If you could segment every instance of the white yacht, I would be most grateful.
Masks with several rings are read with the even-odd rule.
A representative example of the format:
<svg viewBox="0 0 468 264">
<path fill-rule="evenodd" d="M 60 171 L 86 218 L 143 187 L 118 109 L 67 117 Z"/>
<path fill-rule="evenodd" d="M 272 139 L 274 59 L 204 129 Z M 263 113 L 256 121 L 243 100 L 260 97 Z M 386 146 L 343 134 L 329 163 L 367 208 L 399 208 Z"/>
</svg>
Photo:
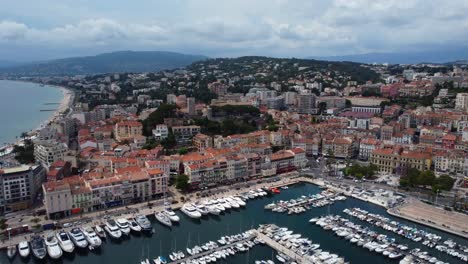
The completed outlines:
<svg viewBox="0 0 468 264">
<path fill-rule="evenodd" d="M 198 211 L 203 215 L 207 215 L 209 212 L 206 207 L 202 204 L 195 204 L 194 206 L 197 210 Z"/>
<path fill-rule="evenodd" d="M 173 226 L 172 225 L 172 223 L 170 219 L 165 213 L 161 212 L 157 212 L 156 214 L 155 212 L 155 217 L 160 223 L 169 227 Z"/>
<path fill-rule="evenodd" d="M 62 255 L 63 254 L 62 250 L 59 245 L 57 239 L 52 232 L 46 237 L 45 242 L 46 246 L 46 250 L 50 258 L 55 259 L 59 259 Z"/>
<path fill-rule="evenodd" d="M 222 212 L 226 210 L 226 209 L 223 205 L 222 203 L 218 203 L 218 200 L 211 200 L 208 202 L 210 202 L 212 206 L 216 208 Z"/>
<path fill-rule="evenodd" d="M 142 231 L 141 225 L 140 227 L 138 224 L 135 220 L 131 219 L 129 221 L 128 219 L 129 226 L 131 230 L 138 233 Z"/>
<path fill-rule="evenodd" d="M 141 230 L 148 232 L 152 230 L 152 226 L 151 223 L 148 218 L 144 215 L 137 215 L 135 218 L 136 223 L 143 229 Z"/>
<path fill-rule="evenodd" d="M 117 226 L 118 226 L 122 233 L 122 234 L 129 235 L 130 233 L 130 229 L 129 225 L 128 220 L 123 218 L 120 218 L 115 221 L 115 222 Z"/>
<path fill-rule="evenodd" d="M 43 238 L 38 235 L 34 235 L 31 240 L 30 242 L 31 244 L 31 250 L 34 256 L 39 259 L 44 259 L 47 254 L 46 250 L 46 246 Z"/>
<path fill-rule="evenodd" d="M 179 222 L 180 220 L 179 216 L 172 210 L 170 209 L 166 209 L 164 212 L 169 218 L 172 222 Z"/>
<path fill-rule="evenodd" d="M 218 215 L 222 212 L 221 211 L 216 205 L 209 205 L 205 207 L 208 209 L 209 213 L 213 214 L 214 215 Z"/>
<path fill-rule="evenodd" d="M 122 235 L 122 233 L 118 226 L 116 224 L 115 220 L 111 219 L 107 221 L 106 221 L 104 229 L 108 232 L 111 237 L 115 239 L 119 239 Z"/>
<path fill-rule="evenodd" d="M 73 228 L 69 233 L 71 239 L 75 245 L 79 248 L 85 248 L 88 246 L 88 242 L 85 237 L 81 230 L 78 228 Z"/>
<path fill-rule="evenodd" d="M 75 247 L 68 234 L 64 231 L 60 231 L 56 236 L 58 240 L 58 242 L 60 246 L 64 252 L 71 253 L 74 251 Z"/>
<path fill-rule="evenodd" d="M 220 198 L 219 200 L 218 198 L 218 204 L 222 204 L 223 207 L 227 209 L 231 209 L 232 207 L 232 205 L 224 199 Z"/>
<path fill-rule="evenodd" d="M 181 211 L 187 215 L 188 216 L 195 219 L 201 218 L 202 215 L 201 214 L 193 205 L 187 203 L 182 206 Z"/>
<path fill-rule="evenodd" d="M 94 248 L 99 247 L 101 246 L 102 242 L 101 238 L 99 237 L 93 229 L 93 228 L 88 226 L 83 228 L 82 229 L 83 235 L 84 235 L 90 246 Z"/>
<path fill-rule="evenodd" d="M 103 228 L 101 226 L 97 225 L 94 228 L 96 232 L 96 233 L 101 239 L 106 238 L 106 233 L 105 233 Z"/>
<path fill-rule="evenodd" d="M 244 200 L 243 200 L 239 197 L 236 196 L 231 198 L 233 199 L 242 207 L 244 207 L 246 204 Z"/>
<path fill-rule="evenodd" d="M 30 249 L 29 244 L 27 241 L 21 241 L 18 245 L 18 250 L 21 257 L 26 258 L 28 257 L 30 253 Z"/>
<path fill-rule="evenodd" d="M 225 201 L 226 201 L 234 208 L 240 208 L 240 204 L 234 199 L 230 197 L 226 198 Z"/>
</svg>

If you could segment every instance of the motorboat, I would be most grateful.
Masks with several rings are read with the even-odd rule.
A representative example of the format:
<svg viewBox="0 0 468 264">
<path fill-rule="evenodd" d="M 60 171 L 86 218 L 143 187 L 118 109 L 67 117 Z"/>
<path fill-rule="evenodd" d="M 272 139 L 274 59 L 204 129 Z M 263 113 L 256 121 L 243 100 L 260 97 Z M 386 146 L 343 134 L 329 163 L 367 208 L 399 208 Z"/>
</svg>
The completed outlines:
<svg viewBox="0 0 468 264">
<path fill-rule="evenodd" d="M 69 233 L 68 235 L 65 231 L 61 231 L 56 234 L 56 235 L 59 244 L 63 251 L 67 253 L 71 253 L 74 251 L 75 247 L 71 239 L 70 238 Z"/>
<path fill-rule="evenodd" d="M 129 221 L 128 219 L 129 226 L 132 232 L 133 231 L 138 233 L 142 231 L 142 228 L 137 224 L 135 220 L 131 219 Z"/>
<path fill-rule="evenodd" d="M 164 257 L 160 256 L 159 257 L 153 260 L 155 264 L 166 264 L 168 263 L 166 259 Z"/>
<path fill-rule="evenodd" d="M 207 215 L 209 212 L 206 207 L 202 204 L 195 204 L 197 205 L 193 205 L 197 210 L 198 211 L 203 215 Z"/>
<path fill-rule="evenodd" d="M 246 206 L 246 202 L 239 197 L 232 197 L 232 199 L 233 199 L 242 207 Z"/>
<path fill-rule="evenodd" d="M 18 247 L 19 255 L 24 258 L 26 258 L 28 257 L 30 253 L 30 249 L 29 244 L 27 241 L 21 241 L 18 245 Z"/>
<path fill-rule="evenodd" d="M 151 223 L 148 218 L 144 215 L 137 215 L 134 220 L 140 226 L 142 230 L 148 232 L 152 230 L 152 226 Z"/>
<path fill-rule="evenodd" d="M 57 239 L 52 232 L 46 238 L 45 240 L 46 248 L 48 254 L 50 258 L 54 259 L 58 259 L 62 256 L 63 252 L 58 243 Z"/>
<path fill-rule="evenodd" d="M 95 231 L 98 237 L 100 237 L 102 239 L 106 238 L 106 234 L 104 230 L 101 226 L 97 225 L 94 228 Z"/>
<path fill-rule="evenodd" d="M 85 237 L 82 231 L 78 228 L 74 228 L 69 231 L 69 235 L 74 244 L 79 248 L 85 248 L 88 246 L 88 242 Z"/>
<path fill-rule="evenodd" d="M 192 205 L 187 203 L 182 206 L 181 211 L 191 218 L 192 218 L 196 219 L 201 218 L 202 214 Z"/>
<path fill-rule="evenodd" d="M 102 242 L 101 238 L 99 237 L 93 229 L 94 228 L 87 226 L 89 227 L 86 227 L 82 228 L 82 232 L 89 245 L 94 248 L 99 247 L 101 246 Z"/>
<path fill-rule="evenodd" d="M 123 218 L 120 218 L 115 221 L 116 224 L 124 235 L 129 235 L 131 230 L 129 226 L 129 223 L 127 219 Z"/>
<path fill-rule="evenodd" d="M 213 214 L 214 215 L 218 215 L 222 212 L 221 211 L 217 206 L 213 205 L 209 205 L 205 207 L 208 209 L 209 213 Z"/>
<path fill-rule="evenodd" d="M 172 222 L 179 222 L 180 220 L 179 216 L 172 210 L 170 209 L 166 209 L 164 212 L 169 218 Z"/>
<path fill-rule="evenodd" d="M 34 256 L 39 259 L 44 259 L 47 254 L 46 247 L 45 243 L 43 238 L 37 235 L 34 235 L 31 240 L 30 242 L 31 244 L 31 250 Z"/>
<path fill-rule="evenodd" d="M 15 245 L 11 245 L 7 247 L 7 255 L 9 259 L 13 259 L 16 255 L 17 251 L 17 247 Z"/>
<path fill-rule="evenodd" d="M 117 225 L 115 220 L 111 219 L 107 220 L 109 221 L 106 221 L 104 228 L 112 238 L 117 239 L 119 239 L 122 235 L 122 233 L 120 229 Z"/>
<path fill-rule="evenodd" d="M 155 218 L 162 224 L 166 226 L 171 227 L 172 225 L 172 223 L 170 219 L 165 213 L 161 212 L 157 212 L 156 214 L 155 212 Z"/>
<path fill-rule="evenodd" d="M 240 204 L 234 199 L 229 197 L 224 200 L 226 201 L 234 208 L 240 208 Z"/>
</svg>

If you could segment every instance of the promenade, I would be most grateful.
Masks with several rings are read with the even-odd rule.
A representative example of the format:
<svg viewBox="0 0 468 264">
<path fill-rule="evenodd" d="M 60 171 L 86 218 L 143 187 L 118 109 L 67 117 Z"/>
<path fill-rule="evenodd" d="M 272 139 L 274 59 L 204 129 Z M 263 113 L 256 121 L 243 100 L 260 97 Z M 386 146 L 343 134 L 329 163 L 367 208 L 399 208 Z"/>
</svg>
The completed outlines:
<svg viewBox="0 0 468 264">
<path fill-rule="evenodd" d="M 408 198 L 406 202 L 398 207 L 389 209 L 387 212 L 391 215 L 415 222 L 453 234 L 463 237 L 468 239 L 468 215 L 461 213 L 445 210 L 445 209 L 427 204 L 412 198 Z"/>
</svg>

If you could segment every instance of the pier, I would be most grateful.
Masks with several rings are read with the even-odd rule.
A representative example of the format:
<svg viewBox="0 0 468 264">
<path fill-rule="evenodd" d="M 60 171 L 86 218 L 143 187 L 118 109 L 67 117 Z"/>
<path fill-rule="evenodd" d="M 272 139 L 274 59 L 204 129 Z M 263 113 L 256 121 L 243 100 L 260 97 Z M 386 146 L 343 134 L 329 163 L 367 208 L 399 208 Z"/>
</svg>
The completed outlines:
<svg viewBox="0 0 468 264">
<path fill-rule="evenodd" d="M 237 241 L 233 243 L 220 246 L 216 248 L 201 252 L 201 253 L 190 256 L 190 255 L 182 259 L 177 260 L 175 261 L 169 262 L 169 264 L 173 264 L 186 263 L 192 260 L 200 258 L 214 253 L 218 251 L 232 247 L 234 247 L 238 243 L 242 243 L 244 242 L 253 240 L 257 235 L 252 235 L 254 236 Z M 255 234 L 259 233 L 254 229 L 246 231 L 247 232 L 252 232 Z"/>
<path fill-rule="evenodd" d="M 305 259 L 304 257 L 297 254 L 290 249 L 280 244 L 274 240 L 263 234 L 257 230 L 254 230 L 255 233 L 258 239 L 265 241 L 265 244 L 277 251 L 283 254 L 288 256 L 290 259 L 295 261 L 300 264 L 303 263 L 305 264 L 310 263 L 310 260 Z"/>
</svg>

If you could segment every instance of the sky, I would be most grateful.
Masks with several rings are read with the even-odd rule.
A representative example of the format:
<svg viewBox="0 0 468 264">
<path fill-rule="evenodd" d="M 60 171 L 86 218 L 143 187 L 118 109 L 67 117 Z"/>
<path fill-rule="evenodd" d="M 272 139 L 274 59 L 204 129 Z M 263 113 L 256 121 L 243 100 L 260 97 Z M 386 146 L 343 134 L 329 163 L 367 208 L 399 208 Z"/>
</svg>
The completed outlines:
<svg viewBox="0 0 468 264">
<path fill-rule="evenodd" d="M 76 0 L 0 0 L 0 60 L 27 61 L 89 55 L 120 50 L 162 50 L 204 55 L 212 57 L 232 57 L 246 55 L 259 55 L 283 57 L 329 56 L 381 52 L 410 52 L 462 47 L 468 43 L 468 0 L 260 0 Z"/>
</svg>

